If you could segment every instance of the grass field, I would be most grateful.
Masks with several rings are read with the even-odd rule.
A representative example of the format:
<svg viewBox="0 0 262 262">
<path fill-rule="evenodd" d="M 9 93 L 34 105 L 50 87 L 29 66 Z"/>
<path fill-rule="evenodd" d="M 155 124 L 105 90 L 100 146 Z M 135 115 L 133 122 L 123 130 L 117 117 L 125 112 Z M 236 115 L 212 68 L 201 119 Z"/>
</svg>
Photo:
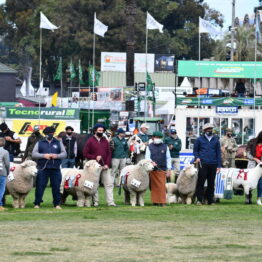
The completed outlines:
<svg viewBox="0 0 262 262">
<path fill-rule="evenodd" d="M 244 198 L 234 196 L 233 200 L 224 200 L 220 203 L 213 206 L 201 206 L 176 204 L 165 207 L 150 206 L 150 192 L 146 192 L 146 207 L 132 207 L 123 205 L 123 196 L 118 196 L 115 189 L 115 200 L 119 207 L 106 207 L 104 199 L 103 188 L 100 188 L 100 208 L 77 208 L 72 200 L 68 199 L 68 205 L 61 210 L 55 210 L 52 206 L 51 192 L 49 187 L 45 193 L 44 202 L 39 210 L 33 209 L 34 189 L 27 199 L 27 205 L 25 209 L 14 210 L 11 206 L 11 197 L 7 196 L 7 206 L 8 210 L 0 213 L 1 232 L 0 237 L 0 261 L 69 261 L 128 262 L 185 261 L 261 261 L 262 257 L 261 243 L 262 239 L 262 207 L 255 205 L 243 205 Z"/>
</svg>

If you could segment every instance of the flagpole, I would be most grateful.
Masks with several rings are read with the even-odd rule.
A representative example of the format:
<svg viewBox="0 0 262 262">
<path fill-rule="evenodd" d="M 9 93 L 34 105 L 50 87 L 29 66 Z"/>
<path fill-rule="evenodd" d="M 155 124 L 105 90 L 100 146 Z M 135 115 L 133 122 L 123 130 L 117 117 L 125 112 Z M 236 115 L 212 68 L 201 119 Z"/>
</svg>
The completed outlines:
<svg viewBox="0 0 262 262">
<path fill-rule="evenodd" d="M 199 80 L 198 97 L 198 116 L 197 123 L 198 121 L 197 125 L 198 123 L 197 136 L 201 135 L 200 134 L 200 119 L 199 121 L 200 115 L 200 93 L 201 85 L 200 68 L 200 64 L 198 67 Z M 200 23 L 200 16 L 199 19 L 199 64 L 201 60 L 201 40 Z"/>
<path fill-rule="evenodd" d="M 91 100 L 94 96 L 94 92 L 95 80 L 95 73 L 94 75 L 95 69 L 95 43 L 96 45 L 95 40 L 95 31 L 93 34 L 93 64 L 92 79 L 92 87 Z M 95 104 L 93 100 L 92 116 L 92 128 L 94 125 L 94 108 Z M 94 26 L 95 24 L 96 12 L 94 15 Z"/>
<path fill-rule="evenodd" d="M 41 87 L 42 73 L 41 75 L 42 65 L 42 28 L 40 28 L 40 50 L 39 65 L 39 88 Z M 40 124 L 40 117 L 41 113 L 40 98 L 40 93 L 39 95 L 39 102 L 38 100 L 39 104 L 39 126 Z"/>
<path fill-rule="evenodd" d="M 63 81 L 62 66 L 62 57 L 60 57 L 61 69 L 61 77 L 60 81 L 61 87 L 61 109 L 63 106 L 63 100 L 62 102 L 63 98 Z"/>
<path fill-rule="evenodd" d="M 146 124 L 147 110 L 147 94 L 148 96 L 147 89 L 147 61 L 148 45 L 148 29 L 146 25 L 146 51 L 145 64 L 146 68 L 145 77 L 146 80 L 145 85 L 145 92 L 144 107 L 144 121 Z"/>
<path fill-rule="evenodd" d="M 253 117 L 254 121 L 253 126 L 254 129 L 253 134 L 255 138 L 256 136 L 256 130 L 255 113 L 255 104 L 256 100 L 255 95 L 256 95 L 255 93 L 256 87 L 257 71 L 257 48 L 258 36 L 256 31 L 255 36 L 255 70 L 254 81 L 254 85 L 253 100 L 254 98 L 253 107 Z M 257 19 L 258 19 L 257 15 L 256 18 Z"/>
</svg>

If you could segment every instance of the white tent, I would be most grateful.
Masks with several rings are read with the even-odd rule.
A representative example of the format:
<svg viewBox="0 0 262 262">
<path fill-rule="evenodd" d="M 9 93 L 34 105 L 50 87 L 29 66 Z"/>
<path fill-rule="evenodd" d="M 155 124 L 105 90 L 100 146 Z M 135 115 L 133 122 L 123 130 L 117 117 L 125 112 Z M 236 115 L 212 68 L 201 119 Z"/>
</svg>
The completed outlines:
<svg viewBox="0 0 262 262">
<path fill-rule="evenodd" d="M 187 77 L 184 77 L 184 78 L 180 86 L 181 87 L 188 87 L 192 88 L 192 86 L 190 82 Z"/>
</svg>

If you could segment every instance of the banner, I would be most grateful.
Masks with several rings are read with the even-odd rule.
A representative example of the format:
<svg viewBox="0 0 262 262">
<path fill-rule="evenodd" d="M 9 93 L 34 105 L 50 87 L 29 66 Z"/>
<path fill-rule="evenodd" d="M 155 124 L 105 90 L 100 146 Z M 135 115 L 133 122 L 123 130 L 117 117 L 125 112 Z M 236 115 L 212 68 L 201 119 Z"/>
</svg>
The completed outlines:
<svg viewBox="0 0 262 262">
<path fill-rule="evenodd" d="M 156 54 L 155 57 L 155 72 L 163 72 L 161 71 L 170 72 L 174 72 L 174 68 L 175 56 L 173 55 L 168 55 L 170 54 L 165 55 L 161 54 Z"/>
<path fill-rule="evenodd" d="M 209 98 L 187 97 L 181 98 L 183 97 L 179 97 L 177 98 L 176 99 L 176 105 L 177 105 L 198 106 L 199 104 L 202 106 L 247 106 L 252 107 L 254 104 L 254 98 L 246 98 L 226 97 L 228 98 L 220 97 Z M 255 106 L 262 106 L 262 99 L 260 98 L 256 98 L 255 101 Z"/>
<path fill-rule="evenodd" d="M 194 77 L 198 77 L 229 78 L 258 78 L 262 77 L 262 62 L 228 62 L 220 61 L 222 62 L 216 61 L 185 61 L 181 60 L 178 64 L 178 76 Z"/>
<path fill-rule="evenodd" d="M 41 120 L 42 119 L 67 119 L 78 120 L 79 118 L 79 109 L 55 108 L 41 108 L 40 113 Z M 37 108 L 23 107 L 9 107 L 7 108 L 6 109 L 6 118 L 13 118 L 18 119 L 16 118 L 23 119 L 39 119 L 39 109 Z"/>
<path fill-rule="evenodd" d="M 31 135 L 33 131 L 34 126 L 40 126 L 40 132 L 41 131 L 42 131 L 48 126 L 53 126 L 55 129 L 55 135 L 57 135 L 61 132 L 65 130 L 66 124 L 66 122 L 65 121 L 57 120 L 40 120 L 40 125 L 39 124 L 39 120 L 23 120 L 19 119 L 21 120 L 13 120 L 12 130 L 16 133 L 17 133 L 19 137 L 27 137 Z"/>
</svg>

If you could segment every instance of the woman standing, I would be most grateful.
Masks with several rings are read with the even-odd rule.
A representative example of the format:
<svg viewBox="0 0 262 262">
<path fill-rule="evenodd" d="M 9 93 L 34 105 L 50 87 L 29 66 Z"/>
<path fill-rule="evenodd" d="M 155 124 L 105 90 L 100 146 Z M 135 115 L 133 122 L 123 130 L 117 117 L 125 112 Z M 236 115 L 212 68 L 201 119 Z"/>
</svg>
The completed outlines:
<svg viewBox="0 0 262 262">
<path fill-rule="evenodd" d="M 254 168 L 257 164 L 261 162 L 262 158 L 262 131 L 261 131 L 256 138 L 250 140 L 248 144 L 246 149 L 247 153 L 248 160 L 248 164 L 247 168 Z M 262 178 L 260 178 L 258 182 L 257 189 L 257 203 L 258 205 L 262 205 L 261 199 L 262 195 Z"/>
</svg>

